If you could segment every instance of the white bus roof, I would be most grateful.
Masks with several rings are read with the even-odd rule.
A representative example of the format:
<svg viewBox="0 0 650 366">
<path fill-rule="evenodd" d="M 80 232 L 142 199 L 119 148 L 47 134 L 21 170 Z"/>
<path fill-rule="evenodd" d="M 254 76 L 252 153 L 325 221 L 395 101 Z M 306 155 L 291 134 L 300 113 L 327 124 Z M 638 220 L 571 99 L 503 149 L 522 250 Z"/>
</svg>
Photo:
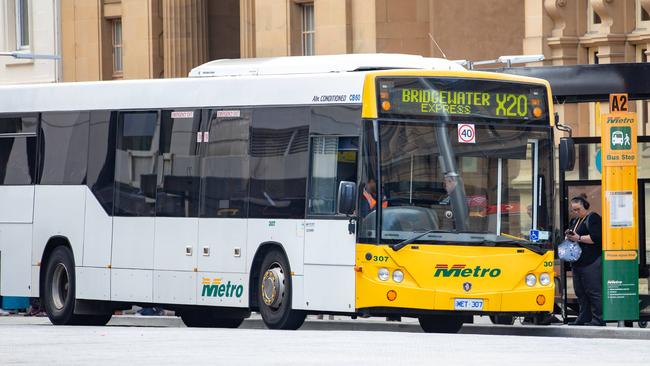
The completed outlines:
<svg viewBox="0 0 650 366">
<path fill-rule="evenodd" d="M 318 73 L 361 71 L 383 69 L 424 69 L 447 70 L 465 70 L 458 63 L 444 59 L 423 57 L 419 55 L 397 54 L 380 54 L 349 54 L 314 56 L 301 56 L 241 59 L 224 59 L 212 61 L 199 66 L 190 71 L 189 77 L 201 77 L 263 75 L 312 74 Z"/>
<path fill-rule="evenodd" d="M 393 69 L 465 70 L 462 66 L 447 60 L 410 55 L 382 54 L 354 54 L 346 55 L 266 58 L 262 59 L 222 60 L 210 62 L 195 69 L 191 72 L 203 76 L 185 78 L 56 83 L 0 86 L 0 113 L 15 113 L 57 111 L 135 109 L 193 108 L 262 105 L 347 104 L 360 102 L 365 74 L 370 70 Z"/>
</svg>

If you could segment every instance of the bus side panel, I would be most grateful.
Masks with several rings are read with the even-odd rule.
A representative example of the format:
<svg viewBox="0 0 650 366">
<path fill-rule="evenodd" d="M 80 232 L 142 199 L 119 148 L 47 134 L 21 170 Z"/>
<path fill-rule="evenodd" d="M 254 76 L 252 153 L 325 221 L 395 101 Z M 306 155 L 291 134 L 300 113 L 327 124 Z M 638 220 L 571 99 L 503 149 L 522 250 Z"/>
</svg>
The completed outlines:
<svg viewBox="0 0 650 366">
<path fill-rule="evenodd" d="M 355 236 L 349 233 L 348 220 L 307 220 L 305 226 L 305 263 L 304 278 L 305 288 L 304 297 L 307 308 L 313 310 L 346 312 L 355 310 L 355 271 L 354 271 L 356 248 Z M 329 288 L 329 291 L 323 291 L 323 288 Z"/>
<path fill-rule="evenodd" d="M 0 191 L 0 295 L 29 296 L 31 283 L 32 230 L 33 214 L 34 186 L 30 185 L 18 186 L 1 185 Z"/>
<path fill-rule="evenodd" d="M 175 304 L 196 305 L 197 272 L 184 271 L 155 271 L 153 273 L 153 294 L 155 303 Z"/>
<path fill-rule="evenodd" d="M 0 188 L 0 223 L 33 223 L 33 210 L 34 206 L 33 202 L 34 198 L 34 186 L 30 185 L 18 186 L 1 185 Z"/>
<path fill-rule="evenodd" d="M 153 298 L 153 270 L 117 269 L 113 268 L 111 271 L 111 300 L 116 301 L 151 302 Z"/>
<path fill-rule="evenodd" d="M 254 256 L 259 248 L 260 244 L 267 242 L 273 242 L 280 243 L 286 253 L 290 268 L 294 277 L 303 275 L 304 269 L 303 261 L 304 243 L 304 220 L 300 219 L 249 219 L 248 225 L 247 266 L 250 270 Z M 293 281 L 293 290 L 292 305 L 294 309 L 306 309 L 304 299 L 299 295 L 303 293 L 302 288 L 296 288 L 302 284 L 302 281 Z M 252 287 L 257 284 L 251 284 Z"/>
<path fill-rule="evenodd" d="M 2 223 L 0 226 L 0 295 L 7 296 L 31 296 L 31 266 L 30 264 L 31 254 L 32 224 L 6 224 Z"/>
<path fill-rule="evenodd" d="M 44 249 L 49 239 L 55 236 L 62 236 L 68 239 L 72 249 L 76 266 L 81 266 L 83 256 L 86 186 L 40 185 L 35 187 L 34 224 L 33 264 L 41 261 Z"/>
<path fill-rule="evenodd" d="M 76 267 L 76 298 L 80 299 L 95 300 L 110 300 L 110 268 L 104 268 L 82 267 Z"/>
<path fill-rule="evenodd" d="M 111 263 L 112 222 L 112 218 L 104 210 L 90 189 L 86 188 L 85 223 L 83 261 L 81 264 L 86 267 L 93 267 L 108 268 Z"/>
</svg>

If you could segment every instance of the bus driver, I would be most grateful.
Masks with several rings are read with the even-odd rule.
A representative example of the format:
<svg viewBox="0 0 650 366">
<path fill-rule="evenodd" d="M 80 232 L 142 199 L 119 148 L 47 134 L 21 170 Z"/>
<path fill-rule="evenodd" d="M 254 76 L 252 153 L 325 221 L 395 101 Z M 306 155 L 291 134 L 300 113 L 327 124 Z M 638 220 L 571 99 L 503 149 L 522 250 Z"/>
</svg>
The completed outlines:
<svg viewBox="0 0 650 366">
<path fill-rule="evenodd" d="M 370 177 L 367 182 L 362 192 L 363 198 L 361 201 L 359 209 L 360 213 L 360 217 L 365 217 L 371 212 L 376 209 L 377 201 L 377 187 L 376 182 L 374 178 Z M 388 203 L 384 195 L 382 198 L 382 208 L 388 207 Z"/>
</svg>

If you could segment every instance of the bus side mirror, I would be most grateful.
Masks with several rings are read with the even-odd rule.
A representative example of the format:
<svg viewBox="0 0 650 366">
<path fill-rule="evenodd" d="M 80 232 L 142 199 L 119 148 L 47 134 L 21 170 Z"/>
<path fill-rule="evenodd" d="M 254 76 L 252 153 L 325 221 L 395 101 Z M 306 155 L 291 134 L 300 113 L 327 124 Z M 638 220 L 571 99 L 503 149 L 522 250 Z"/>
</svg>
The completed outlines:
<svg viewBox="0 0 650 366">
<path fill-rule="evenodd" d="M 560 137 L 559 154 L 559 165 L 560 170 L 565 171 L 571 171 L 574 169 L 575 161 L 575 149 L 573 139 L 569 137 Z"/>
<path fill-rule="evenodd" d="M 356 186 L 355 182 L 346 181 L 341 181 L 339 185 L 337 199 L 338 214 L 353 215 L 355 208 Z"/>
</svg>

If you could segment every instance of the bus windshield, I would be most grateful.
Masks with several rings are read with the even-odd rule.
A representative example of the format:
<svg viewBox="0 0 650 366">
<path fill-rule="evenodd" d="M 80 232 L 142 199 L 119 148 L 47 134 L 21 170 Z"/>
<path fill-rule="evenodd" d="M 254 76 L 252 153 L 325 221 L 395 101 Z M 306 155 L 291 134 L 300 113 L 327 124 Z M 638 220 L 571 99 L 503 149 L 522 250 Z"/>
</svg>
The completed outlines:
<svg viewBox="0 0 650 366">
<path fill-rule="evenodd" d="M 379 147 L 366 149 L 367 168 L 360 196 L 360 236 L 375 237 L 376 213 L 381 212 L 381 243 L 394 243 L 408 239 L 429 230 L 433 232 L 420 238 L 415 242 L 443 241 L 455 243 L 496 242 L 504 238 L 524 242 L 545 243 L 549 238 L 548 226 L 550 189 L 551 175 L 550 128 L 523 126 L 474 125 L 475 137 L 473 143 L 466 143 L 459 139 L 459 125 L 471 124 L 471 121 L 455 123 L 429 123 L 382 120 L 375 122 L 378 126 L 366 122 L 366 145 L 373 144 L 374 128 L 378 129 Z M 376 150 L 379 150 L 379 173 L 372 166 L 377 159 Z M 369 209 L 368 198 L 376 200 L 374 211 Z M 378 195 L 382 197 L 380 206 Z"/>
</svg>

